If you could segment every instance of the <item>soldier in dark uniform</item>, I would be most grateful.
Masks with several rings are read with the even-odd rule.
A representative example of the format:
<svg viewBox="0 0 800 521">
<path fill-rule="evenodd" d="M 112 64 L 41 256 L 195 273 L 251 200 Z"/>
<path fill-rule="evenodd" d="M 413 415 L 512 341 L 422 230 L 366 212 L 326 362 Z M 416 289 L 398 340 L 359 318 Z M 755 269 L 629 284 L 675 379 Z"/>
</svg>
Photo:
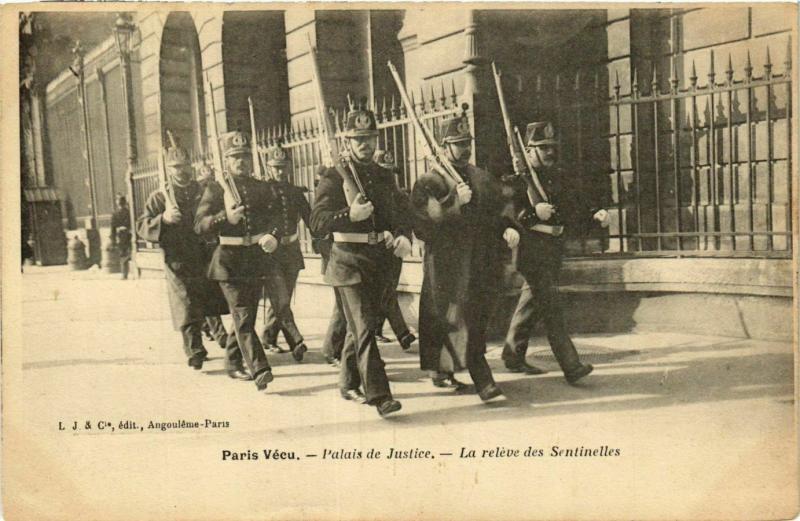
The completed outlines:
<svg viewBox="0 0 800 521">
<path fill-rule="evenodd" d="M 538 321 L 543 319 L 551 348 L 568 382 L 575 383 L 593 370 L 592 364 L 582 364 L 574 345 L 566 332 L 557 286 L 563 251 L 563 233 L 566 226 L 596 221 L 604 227 L 608 226 L 609 216 L 605 209 L 593 208 L 583 200 L 578 191 L 568 189 L 570 180 L 558 166 L 558 143 L 553 126 L 548 122 L 535 122 L 528 125 L 526 132 L 526 153 L 548 199 L 542 199 L 529 175 L 518 176 L 510 183 L 514 189 L 514 209 L 523 230 L 518 253 L 517 268 L 526 280 L 507 334 L 502 357 L 511 373 L 540 374 L 544 371 L 527 363 L 525 357 L 531 332 Z"/>
<path fill-rule="evenodd" d="M 512 218 L 504 213 L 507 208 L 500 183 L 487 172 L 469 164 L 472 139 L 466 117 L 458 115 L 443 121 L 440 127 L 441 146 L 464 182 L 458 183 L 448 175 L 435 171 L 420 176 L 413 188 L 411 197 L 415 210 L 414 232 L 425 244 L 419 326 L 421 368 L 428 371 L 435 386 L 464 390 L 466 386 L 455 378 L 454 373 L 466 366 L 482 401 L 488 401 L 503 395 L 496 383 L 485 357 L 488 322 L 502 282 L 502 255 L 505 248 L 516 246 L 519 236 Z"/>
<path fill-rule="evenodd" d="M 297 327 L 291 307 L 291 302 L 299 272 L 305 267 L 300 245 L 297 225 L 302 220 L 308 227 L 310 214 L 310 206 L 304 194 L 304 190 L 288 182 L 288 169 L 289 161 L 285 150 L 279 146 L 273 146 L 267 152 L 268 185 L 274 202 L 271 211 L 270 221 L 277 229 L 281 237 L 279 246 L 269 257 L 265 281 L 265 290 L 271 304 L 266 315 L 266 322 L 262 337 L 265 348 L 278 352 L 283 352 L 277 345 L 278 333 L 282 331 L 295 360 L 301 362 L 307 349 L 301 334 Z"/>
<path fill-rule="evenodd" d="M 232 355 L 238 357 L 239 363 L 235 365 L 228 364 L 227 375 L 233 379 L 252 380 L 252 377 L 242 368 L 241 355 L 235 333 L 226 329 L 221 316 L 217 315 L 206 316 L 203 331 L 209 339 L 215 340 L 221 348 L 226 350 L 227 356 L 226 360 L 230 360 Z M 197 170 L 196 179 L 201 189 L 199 193 L 203 194 L 208 184 L 213 181 L 214 171 L 211 165 L 203 162 Z M 206 263 L 210 263 L 212 255 L 218 244 L 218 237 L 214 234 L 205 234 L 204 238 L 206 243 Z M 226 302 L 226 315 L 228 311 Z"/>
<path fill-rule="evenodd" d="M 131 224 L 130 209 L 127 203 L 125 196 L 117 194 L 116 201 L 117 209 L 113 214 L 111 220 L 111 244 L 116 247 L 119 253 L 121 274 L 121 278 L 125 281 L 128 277 L 131 258 Z"/>
<path fill-rule="evenodd" d="M 325 275 L 326 282 L 336 287 L 341 298 L 348 326 L 354 338 L 354 344 L 346 343 L 342 355 L 339 385 L 343 398 L 374 405 L 382 417 L 401 409 L 401 403 L 393 399 L 374 333 L 380 313 L 381 299 L 386 285 L 391 283 L 389 275 L 393 255 L 404 256 L 410 252 L 410 228 L 404 208 L 407 204 L 395 184 L 391 174 L 373 161 L 378 133 L 374 114 L 369 110 L 353 109 L 347 116 L 345 128 L 349 160 L 339 158 L 338 168 L 329 168 L 323 175 L 318 187 L 311 217 L 312 228 L 319 237 L 332 233 L 333 243 Z M 351 168 L 356 171 L 367 197 L 355 193 Z M 358 389 L 363 384 L 364 394 Z"/>
<path fill-rule="evenodd" d="M 200 370 L 208 353 L 202 343 L 201 328 L 206 315 L 218 315 L 226 312 L 227 307 L 217 287 L 206 278 L 206 250 L 205 241 L 193 232 L 193 218 L 201 197 L 200 185 L 193 180 L 187 154 L 183 149 L 175 146 L 168 149 L 165 163 L 167 170 L 167 185 L 154 192 L 149 196 L 144 213 L 137 223 L 138 235 L 147 241 L 158 242 L 164 254 L 166 280 L 173 323 L 183 336 L 183 347 L 188 359 L 188 364 L 195 369 Z M 234 347 L 230 351 L 226 362 L 230 371 L 241 370 L 241 356 Z M 167 198 L 165 192 L 169 192 L 171 202 Z"/>
<path fill-rule="evenodd" d="M 323 341 L 322 352 L 327 363 L 336 366 L 340 366 L 341 355 L 347 334 L 347 325 L 340 296 L 336 287 L 332 286 L 335 298 L 334 304 L 326 333 Z M 313 233 L 312 244 L 313 250 L 321 256 L 321 272 L 324 277 L 330 256 L 333 241 L 330 233 L 321 237 Z M 319 185 L 320 180 L 327 170 L 325 167 L 320 167 L 315 176 L 314 187 L 315 193 Z"/>
<path fill-rule="evenodd" d="M 395 335 L 403 350 L 408 350 L 416 340 L 416 336 L 411 333 L 402 313 L 397 296 L 397 287 L 401 275 L 403 263 L 402 258 L 394 257 L 394 262 L 391 268 L 391 283 L 387 285 L 382 300 L 382 313 L 375 334 L 378 341 L 384 343 L 391 341 L 383 335 L 383 325 L 387 319 Z M 397 185 L 397 170 L 391 153 L 377 149 L 374 155 L 375 162 L 392 173 Z"/>
<path fill-rule="evenodd" d="M 277 250 L 281 236 L 277 227 L 270 223 L 272 200 L 271 190 L 265 182 L 253 178 L 250 137 L 248 133 L 233 131 L 221 136 L 227 173 L 241 200 L 236 202 L 229 190 L 216 182 L 209 182 L 198 207 L 194 223 L 195 231 L 200 234 L 216 233 L 219 237 L 219 243 L 214 252 L 208 268 L 208 278 L 219 283 L 232 314 L 236 338 L 249 371 L 259 390 L 265 390 L 273 378 L 272 371 L 261 343 L 255 330 L 256 316 L 268 260 L 268 254 Z"/>
</svg>

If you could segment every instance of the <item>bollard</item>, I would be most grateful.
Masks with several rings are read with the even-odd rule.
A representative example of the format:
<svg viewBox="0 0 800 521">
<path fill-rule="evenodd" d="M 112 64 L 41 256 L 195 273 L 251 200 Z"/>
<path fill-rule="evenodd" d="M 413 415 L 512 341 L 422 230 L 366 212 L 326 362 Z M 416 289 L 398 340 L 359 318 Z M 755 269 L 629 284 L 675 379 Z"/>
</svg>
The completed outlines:
<svg viewBox="0 0 800 521">
<path fill-rule="evenodd" d="M 85 245 L 77 236 L 73 236 L 69 241 L 67 247 L 68 258 L 67 261 L 72 271 L 83 270 L 87 268 L 87 259 L 85 251 Z"/>
</svg>

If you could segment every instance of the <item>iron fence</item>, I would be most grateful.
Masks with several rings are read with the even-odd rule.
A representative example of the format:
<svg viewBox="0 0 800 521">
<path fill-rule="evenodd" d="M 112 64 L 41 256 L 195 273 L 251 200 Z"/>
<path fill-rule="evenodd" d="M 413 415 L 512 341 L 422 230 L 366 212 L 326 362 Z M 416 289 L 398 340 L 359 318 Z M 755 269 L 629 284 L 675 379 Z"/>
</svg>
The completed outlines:
<svg viewBox="0 0 800 521">
<path fill-rule="evenodd" d="M 666 67 L 653 66 L 645 81 L 635 68 L 628 82 L 618 76 L 603 78 L 599 72 L 589 77 L 578 74 L 568 82 L 557 75 L 551 82 L 539 77 L 536 82 L 537 115 L 554 118 L 562 132 L 562 151 L 565 164 L 579 172 L 584 191 L 607 201 L 612 218 L 611 228 L 602 239 L 601 253 L 652 256 L 791 257 L 792 93 L 790 49 L 787 53 L 783 74 L 774 74 L 768 48 L 762 74 L 756 76 L 749 53 L 737 78 L 730 55 L 722 75 L 716 75 L 713 50 L 708 57 L 707 80 L 702 84 L 694 62 L 684 64 L 681 56 L 673 56 Z M 663 79 L 665 67 L 670 77 Z"/>
</svg>

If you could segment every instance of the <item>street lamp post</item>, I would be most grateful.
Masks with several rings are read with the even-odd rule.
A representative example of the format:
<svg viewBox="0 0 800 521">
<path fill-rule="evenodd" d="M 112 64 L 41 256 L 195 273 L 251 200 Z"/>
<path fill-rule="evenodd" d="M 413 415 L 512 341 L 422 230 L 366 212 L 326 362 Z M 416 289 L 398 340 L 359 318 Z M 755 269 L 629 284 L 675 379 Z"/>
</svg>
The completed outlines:
<svg viewBox="0 0 800 521">
<path fill-rule="evenodd" d="M 131 227 L 131 258 L 133 266 L 137 266 L 136 259 L 135 201 L 134 197 L 133 180 L 134 170 L 137 157 L 136 146 L 135 119 L 133 105 L 133 98 L 131 76 L 131 52 L 133 35 L 136 30 L 129 13 L 120 13 L 115 21 L 114 33 L 120 60 L 122 83 L 127 121 L 127 188 Z M 138 268 L 132 272 L 138 275 Z"/>
<path fill-rule="evenodd" d="M 100 264 L 100 239 L 97 227 L 97 198 L 95 184 L 94 168 L 91 147 L 90 131 L 87 102 L 85 90 L 85 65 L 84 60 L 85 52 L 79 40 L 72 51 L 75 56 L 72 71 L 78 80 L 78 100 L 81 110 L 81 119 L 83 131 L 83 153 L 87 163 L 88 182 L 90 195 L 91 220 L 86 229 L 87 237 L 89 244 L 89 265 Z"/>
</svg>

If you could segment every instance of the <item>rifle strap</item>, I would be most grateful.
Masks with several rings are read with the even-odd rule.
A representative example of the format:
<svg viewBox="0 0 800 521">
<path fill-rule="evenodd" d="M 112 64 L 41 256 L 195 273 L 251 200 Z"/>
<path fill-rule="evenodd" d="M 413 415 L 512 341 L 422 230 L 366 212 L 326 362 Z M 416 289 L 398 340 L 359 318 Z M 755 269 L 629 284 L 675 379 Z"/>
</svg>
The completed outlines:
<svg viewBox="0 0 800 521">
<path fill-rule="evenodd" d="M 526 191 L 529 201 L 531 205 L 534 210 L 538 199 L 541 199 L 542 197 L 536 190 L 534 186 L 534 182 L 533 177 L 536 173 L 531 166 L 531 172 L 529 176 L 525 179 L 526 183 Z M 548 200 L 546 192 L 544 195 L 544 201 L 538 201 L 539 202 L 547 202 Z"/>
</svg>

